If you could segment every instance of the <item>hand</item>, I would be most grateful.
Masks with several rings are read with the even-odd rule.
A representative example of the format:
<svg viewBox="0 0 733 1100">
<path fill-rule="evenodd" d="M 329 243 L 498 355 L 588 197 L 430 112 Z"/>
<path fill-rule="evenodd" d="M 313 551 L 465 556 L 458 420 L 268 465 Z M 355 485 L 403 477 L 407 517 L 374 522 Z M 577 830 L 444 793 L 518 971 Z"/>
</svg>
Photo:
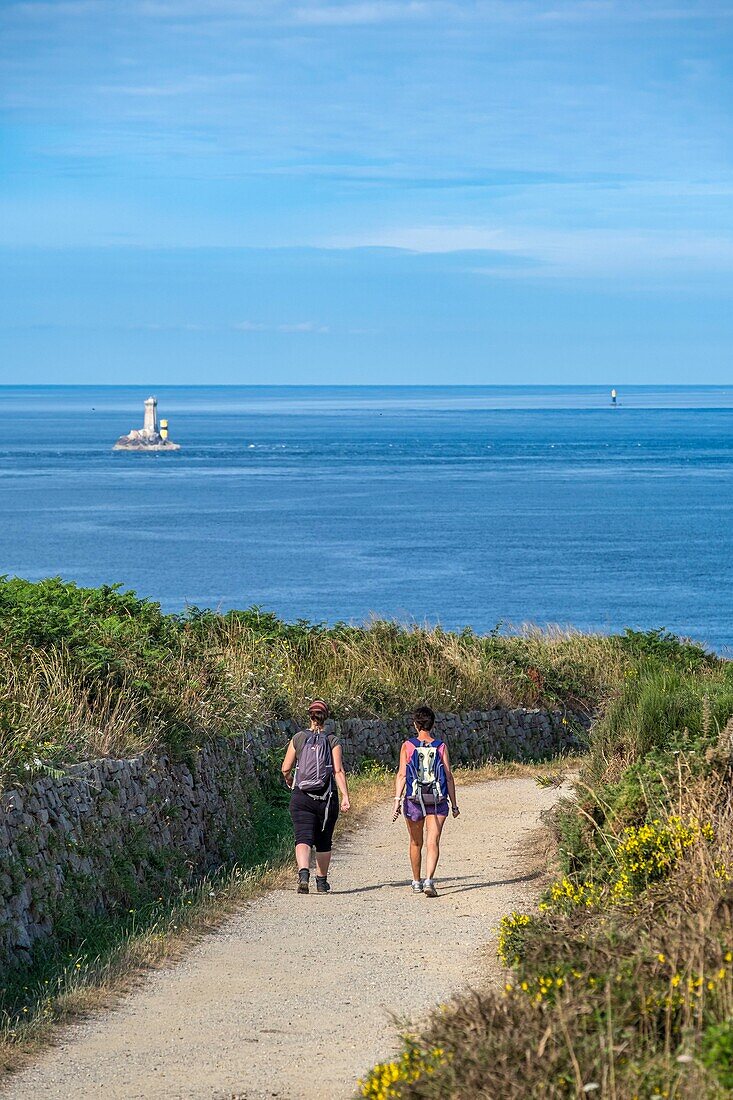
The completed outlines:
<svg viewBox="0 0 733 1100">
<path fill-rule="evenodd" d="M 342 812 L 347 813 L 350 809 L 350 802 L 347 796 L 341 799 L 341 805 L 340 807 Z"/>
<path fill-rule="evenodd" d="M 456 818 L 460 815 L 460 811 L 458 807 L 459 806 L 453 805 L 452 808 L 452 815 L 455 819 Z"/>
<path fill-rule="evenodd" d="M 398 819 L 402 812 L 401 807 L 401 803 L 396 800 L 393 814 L 392 819 L 392 824 Z"/>
</svg>

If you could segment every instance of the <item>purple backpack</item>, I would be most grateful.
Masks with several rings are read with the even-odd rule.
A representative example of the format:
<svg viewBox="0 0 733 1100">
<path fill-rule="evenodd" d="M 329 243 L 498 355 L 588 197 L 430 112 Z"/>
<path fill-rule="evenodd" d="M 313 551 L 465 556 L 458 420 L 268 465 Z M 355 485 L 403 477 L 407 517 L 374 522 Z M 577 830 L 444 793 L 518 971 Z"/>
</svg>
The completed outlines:
<svg viewBox="0 0 733 1100">
<path fill-rule="evenodd" d="M 448 793 L 447 778 L 441 750 L 443 742 L 437 738 L 427 742 L 414 737 L 407 740 L 409 746 L 406 770 L 406 797 L 420 802 L 424 812 L 426 806 L 435 806 L 445 799 Z"/>
<path fill-rule="evenodd" d="M 294 786 L 308 794 L 320 794 L 330 789 L 334 773 L 333 754 L 329 736 L 322 731 L 306 731 L 306 736 L 297 759 Z"/>
</svg>

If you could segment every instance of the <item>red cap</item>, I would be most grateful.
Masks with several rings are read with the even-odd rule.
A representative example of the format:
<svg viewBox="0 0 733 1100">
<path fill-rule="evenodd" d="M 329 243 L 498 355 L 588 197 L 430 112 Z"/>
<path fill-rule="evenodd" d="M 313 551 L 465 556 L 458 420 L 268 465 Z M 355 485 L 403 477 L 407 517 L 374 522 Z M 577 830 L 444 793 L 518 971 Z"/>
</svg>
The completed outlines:
<svg viewBox="0 0 733 1100">
<path fill-rule="evenodd" d="M 311 702 L 308 708 L 308 713 L 310 714 L 316 712 L 323 713 L 327 718 L 330 710 L 324 700 L 316 699 Z"/>
</svg>

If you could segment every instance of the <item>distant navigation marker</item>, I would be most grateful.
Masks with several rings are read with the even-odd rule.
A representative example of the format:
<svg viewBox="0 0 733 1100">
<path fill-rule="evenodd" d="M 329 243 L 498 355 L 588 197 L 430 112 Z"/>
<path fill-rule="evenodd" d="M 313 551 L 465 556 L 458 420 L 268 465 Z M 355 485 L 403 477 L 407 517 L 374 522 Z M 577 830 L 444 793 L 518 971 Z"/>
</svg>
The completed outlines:
<svg viewBox="0 0 733 1100">
<path fill-rule="evenodd" d="M 617 392 L 615 388 L 611 388 L 611 403 L 613 407 L 617 407 Z"/>
</svg>

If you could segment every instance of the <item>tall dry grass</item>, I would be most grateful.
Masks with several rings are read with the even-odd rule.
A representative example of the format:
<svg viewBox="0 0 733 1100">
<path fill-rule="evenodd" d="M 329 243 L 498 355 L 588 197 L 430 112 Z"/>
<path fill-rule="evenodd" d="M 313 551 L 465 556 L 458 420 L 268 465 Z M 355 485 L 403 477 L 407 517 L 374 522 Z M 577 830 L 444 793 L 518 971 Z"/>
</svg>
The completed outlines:
<svg viewBox="0 0 733 1100">
<path fill-rule="evenodd" d="M 376 621 L 365 628 L 310 632 L 297 639 L 263 640 L 237 621 L 226 620 L 219 629 L 217 653 L 234 691 L 252 699 L 252 710 L 260 714 L 276 711 L 304 718 L 310 699 L 323 695 L 340 717 L 395 715 L 426 699 L 437 709 L 448 711 L 495 705 L 516 706 L 575 706 L 593 709 L 620 678 L 628 661 L 619 645 L 609 637 L 554 630 L 545 632 L 529 628 L 516 635 L 480 637 L 468 632 L 457 634 L 441 630 Z"/>
<path fill-rule="evenodd" d="M 526 630 L 517 635 L 483 637 L 376 621 L 363 628 L 288 628 L 266 633 L 234 617 L 209 616 L 204 622 L 172 627 L 164 644 L 149 648 L 115 640 L 105 667 L 93 667 L 63 642 L 44 647 L 25 645 L 0 650 L 0 769 L 7 775 L 103 755 L 129 756 L 161 743 L 175 751 L 187 751 L 213 736 L 235 734 L 282 717 L 305 721 L 309 702 L 315 697 L 327 697 L 336 717 L 398 716 L 424 700 L 441 712 L 504 706 L 558 706 L 592 710 L 620 679 L 628 660 L 615 639 L 556 631 Z"/>
<path fill-rule="evenodd" d="M 57 763 L 75 761 L 89 754 L 103 756 L 140 751 L 160 735 L 163 726 L 143 713 L 137 699 L 115 684 L 101 682 L 93 692 L 74 668 L 67 653 L 29 649 L 21 655 L 0 651 L 0 759 L 3 772 L 20 772 L 41 762 L 51 766 Z"/>
</svg>

